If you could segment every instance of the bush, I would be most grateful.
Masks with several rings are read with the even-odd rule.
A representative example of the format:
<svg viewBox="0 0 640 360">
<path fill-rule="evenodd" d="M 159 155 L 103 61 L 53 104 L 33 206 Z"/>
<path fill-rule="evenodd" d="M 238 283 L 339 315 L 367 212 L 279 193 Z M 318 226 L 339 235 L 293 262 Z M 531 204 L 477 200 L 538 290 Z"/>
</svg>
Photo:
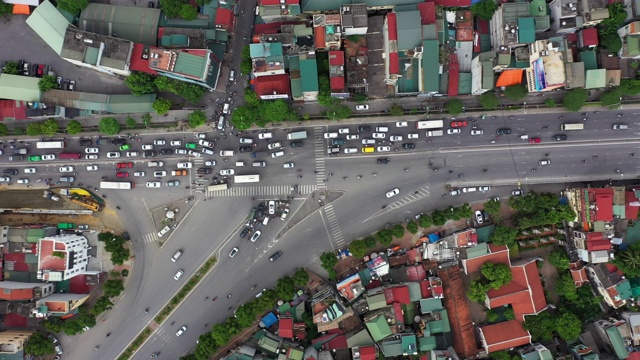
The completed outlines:
<svg viewBox="0 0 640 360">
<path fill-rule="evenodd" d="M 119 133 L 120 131 L 120 125 L 116 119 L 112 117 L 106 117 L 101 119 L 98 125 L 100 132 L 107 135 L 115 135 Z"/>
</svg>

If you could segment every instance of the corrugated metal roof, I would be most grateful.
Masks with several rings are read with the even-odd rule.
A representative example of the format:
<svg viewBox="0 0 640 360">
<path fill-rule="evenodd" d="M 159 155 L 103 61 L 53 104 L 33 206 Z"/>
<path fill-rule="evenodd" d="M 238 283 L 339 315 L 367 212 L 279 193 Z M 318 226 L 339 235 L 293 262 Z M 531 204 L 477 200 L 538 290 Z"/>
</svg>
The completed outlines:
<svg viewBox="0 0 640 360">
<path fill-rule="evenodd" d="M 157 33 L 161 10 L 156 8 L 125 6 L 118 6 L 106 4 L 90 3 L 81 13 L 79 21 L 79 25 L 80 29 L 87 31 L 120 38 L 147 45 L 157 45 Z"/>
<path fill-rule="evenodd" d="M 47 0 L 46 0 L 36 8 L 26 21 L 29 26 L 59 55 L 60 55 L 63 46 L 63 42 L 66 29 L 70 22 Z"/>
<path fill-rule="evenodd" d="M 412 49 L 419 45 L 422 39 L 421 28 L 421 22 L 420 13 L 417 9 L 413 11 L 396 12 L 397 20 L 398 46 L 398 51 Z"/>
<path fill-rule="evenodd" d="M 38 85 L 40 78 L 23 76 L 6 74 L 0 74 L 0 99 L 5 99 L 27 101 L 34 101 L 32 102 L 40 101 L 41 95 Z"/>
</svg>

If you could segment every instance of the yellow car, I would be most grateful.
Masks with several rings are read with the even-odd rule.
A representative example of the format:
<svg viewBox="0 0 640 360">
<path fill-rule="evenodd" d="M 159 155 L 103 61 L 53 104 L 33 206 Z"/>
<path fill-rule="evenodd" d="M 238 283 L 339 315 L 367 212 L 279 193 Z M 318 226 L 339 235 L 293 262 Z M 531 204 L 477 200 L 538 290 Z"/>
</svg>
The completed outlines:
<svg viewBox="0 0 640 360">
<path fill-rule="evenodd" d="M 371 153 L 375 152 L 375 148 L 372 146 L 366 146 L 362 148 L 362 152 L 365 153 Z"/>
</svg>

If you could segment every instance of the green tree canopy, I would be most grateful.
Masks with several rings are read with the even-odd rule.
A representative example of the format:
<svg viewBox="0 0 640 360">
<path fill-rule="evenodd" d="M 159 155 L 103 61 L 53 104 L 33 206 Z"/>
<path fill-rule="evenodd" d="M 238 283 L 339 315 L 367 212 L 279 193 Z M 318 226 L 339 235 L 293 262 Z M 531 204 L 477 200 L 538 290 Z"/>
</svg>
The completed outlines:
<svg viewBox="0 0 640 360">
<path fill-rule="evenodd" d="M 74 15 L 78 13 L 82 10 L 86 8 L 88 5 L 88 0 L 58 0 L 57 3 L 59 8 L 63 10 L 67 11 Z"/>
<path fill-rule="evenodd" d="M 42 134 L 42 124 L 40 123 L 35 122 L 27 125 L 26 130 L 27 134 L 31 136 L 40 135 Z"/>
<path fill-rule="evenodd" d="M 491 242 L 497 245 L 509 245 L 515 243 L 517 235 L 517 230 L 513 228 L 504 226 L 496 226 L 494 233 L 490 237 Z"/>
<path fill-rule="evenodd" d="M 514 85 L 506 87 L 505 90 L 505 97 L 512 100 L 519 100 L 524 99 L 528 95 L 528 91 L 525 87 L 525 86 L 518 84 L 519 85 Z"/>
<path fill-rule="evenodd" d="M 572 340 L 577 339 L 582 331 L 582 323 L 578 317 L 574 314 L 570 312 L 563 312 L 556 320 L 556 325 L 555 329 L 559 336 L 565 340 Z"/>
<path fill-rule="evenodd" d="M 98 125 L 100 132 L 107 135 L 115 135 L 119 133 L 120 131 L 120 125 L 116 119 L 112 117 L 105 117 L 100 120 L 100 121 Z"/>
<path fill-rule="evenodd" d="M 559 248 L 549 253 L 548 258 L 549 262 L 554 266 L 560 270 L 568 270 L 569 268 L 570 261 L 567 255 L 565 249 Z"/>
<path fill-rule="evenodd" d="M 566 109 L 570 111 L 575 112 L 579 111 L 585 104 L 588 98 L 587 90 L 583 88 L 574 88 L 569 90 L 564 97 L 563 101 L 563 105 Z"/>
<path fill-rule="evenodd" d="M 55 77 L 50 75 L 45 75 L 39 80 L 38 85 L 40 91 L 45 92 L 51 89 L 56 89 L 60 88 Z"/>
<path fill-rule="evenodd" d="M 512 275 L 510 267 L 505 264 L 488 262 L 483 264 L 481 268 L 481 272 L 485 278 L 489 281 L 489 286 L 494 289 L 498 289 L 512 281 Z"/>
<path fill-rule="evenodd" d="M 188 122 L 190 128 L 196 128 L 205 124 L 206 122 L 206 115 L 203 111 L 199 110 L 195 110 L 187 116 Z"/>
<path fill-rule="evenodd" d="M 464 105 L 460 99 L 455 99 L 455 98 L 451 100 L 446 103 L 447 110 L 450 114 L 455 115 L 462 113 L 464 109 Z"/>
<path fill-rule="evenodd" d="M 83 128 L 80 122 L 76 120 L 72 120 L 67 123 L 66 130 L 66 132 L 71 135 L 74 135 L 82 132 Z"/>
<path fill-rule="evenodd" d="M 486 110 L 493 110 L 498 107 L 499 103 L 499 99 L 494 93 L 489 91 L 484 93 L 479 97 L 479 101 L 482 107 Z"/>
<path fill-rule="evenodd" d="M 198 13 L 196 8 L 188 4 L 182 4 L 179 15 L 182 18 L 189 21 L 193 20 L 197 18 Z"/>
<path fill-rule="evenodd" d="M 255 121 L 256 117 L 256 112 L 254 108 L 247 106 L 241 106 L 236 108 L 231 117 L 231 123 L 239 130 L 245 130 L 250 128 Z"/>
<path fill-rule="evenodd" d="M 498 7 L 496 1 L 492 0 L 481 0 L 470 7 L 472 14 L 484 20 L 489 21 L 493 18 L 493 14 L 494 14 Z"/>
<path fill-rule="evenodd" d="M 42 356 L 51 354 L 55 353 L 53 341 L 42 333 L 40 332 L 34 332 L 28 340 L 24 347 L 24 351 L 28 354 L 36 356 Z"/>
<path fill-rule="evenodd" d="M 157 98 L 154 102 L 152 106 L 158 115 L 163 115 L 167 114 L 173 104 L 170 100 L 162 98 Z"/>
<path fill-rule="evenodd" d="M 132 95 L 139 96 L 145 94 L 150 94 L 156 92 L 156 86 L 154 82 L 155 77 L 153 75 L 141 72 L 134 71 L 133 73 L 126 78 L 125 82 L 131 91 Z"/>
<path fill-rule="evenodd" d="M 42 134 L 49 136 L 53 136 L 57 133 L 59 129 L 59 125 L 57 121 L 55 119 L 51 118 L 44 121 L 41 126 L 41 130 Z"/>
</svg>

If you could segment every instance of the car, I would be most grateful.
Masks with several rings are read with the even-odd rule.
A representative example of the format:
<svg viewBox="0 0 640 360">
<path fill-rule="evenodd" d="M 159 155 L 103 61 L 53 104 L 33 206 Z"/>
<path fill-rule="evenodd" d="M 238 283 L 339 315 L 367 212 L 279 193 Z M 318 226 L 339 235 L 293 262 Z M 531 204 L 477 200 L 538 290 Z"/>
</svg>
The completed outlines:
<svg viewBox="0 0 640 360">
<path fill-rule="evenodd" d="M 449 191 L 449 195 L 451 196 L 455 196 L 461 194 L 461 190 L 459 189 L 453 189 Z"/>
<path fill-rule="evenodd" d="M 358 104 L 360 105 L 356 105 L 355 108 L 356 110 L 361 111 L 367 110 L 369 109 L 369 105 L 365 104 Z"/>
<path fill-rule="evenodd" d="M 193 163 L 189 162 L 180 162 L 177 164 L 177 168 L 182 169 L 188 169 L 193 167 Z"/>
<path fill-rule="evenodd" d="M 231 258 L 232 258 L 238 253 L 239 249 L 238 247 L 235 247 L 230 251 L 229 256 Z"/>
<path fill-rule="evenodd" d="M 207 160 L 209 161 L 205 161 L 204 165 L 207 166 L 214 166 L 216 165 L 216 161 L 214 160 Z"/>
<path fill-rule="evenodd" d="M 282 147 L 282 146 L 281 142 L 274 142 L 276 143 L 271 143 L 267 145 L 268 149 L 271 150 L 276 149 Z"/>
<path fill-rule="evenodd" d="M 403 149 L 414 149 L 416 147 L 415 143 L 403 143 L 402 146 Z"/>
<path fill-rule="evenodd" d="M 175 152 L 174 151 L 173 149 L 163 148 L 165 149 L 161 149 L 160 152 L 161 155 L 171 155 Z"/>
<path fill-rule="evenodd" d="M 343 151 L 345 154 L 356 153 L 358 152 L 358 149 L 354 147 L 345 147 Z"/>
<path fill-rule="evenodd" d="M 20 178 L 22 179 L 18 179 L 17 182 L 19 184 L 27 184 L 29 183 L 29 179 L 27 178 Z"/>
<path fill-rule="evenodd" d="M 151 150 L 153 149 L 153 145 L 149 144 L 142 145 L 142 150 Z"/>
<path fill-rule="evenodd" d="M 550 160 L 540 160 L 539 163 L 540 166 L 544 166 L 549 165 L 551 164 Z"/>
<path fill-rule="evenodd" d="M 260 237 L 261 233 L 261 232 L 262 231 L 258 230 L 254 232 L 250 239 L 251 242 L 256 242 L 259 237 Z"/>
<path fill-rule="evenodd" d="M 515 190 L 514 189 L 511 193 L 512 196 L 521 196 L 523 193 L 523 191 L 519 189 Z"/>
<path fill-rule="evenodd" d="M 133 167 L 133 163 L 131 162 L 119 162 L 121 163 L 116 163 L 116 168 L 118 169 L 127 168 L 131 168 Z"/>
<path fill-rule="evenodd" d="M 188 150 L 188 155 L 196 157 L 201 157 L 203 156 L 202 153 L 194 151 L 195 150 Z"/>
<path fill-rule="evenodd" d="M 181 335 L 185 332 L 187 331 L 187 327 L 188 326 L 184 325 L 176 332 L 176 336 L 180 336 Z M 180 271 L 182 271 L 181 269 Z"/>
<path fill-rule="evenodd" d="M 63 354 L 63 350 L 60 344 L 56 344 L 54 349 L 56 353 L 56 354 L 60 355 Z"/>
<path fill-rule="evenodd" d="M 72 172 L 74 171 L 74 167 L 72 166 L 63 166 L 59 168 L 59 172 L 66 173 Z"/>
<path fill-rule="evenodd" d="M 452 121 L 450 124 L 451 128 L 457 128 L 464 127 L 468 126 L 468 122 L 465 120 L 459 120 L 457 121 Z"/>
<path fill-rule="evenodd" d="M 280 157 L 285 155 L 285 152 L 281 150 L 279 151 L 278 151 L 271 153 L 271 157 L 274 158 Z"/>
<path fill-rule="evenodd" d="M 288 162 L 283 164 L 283 168 L 288 169 L 294 168 L 295 166 L 296 165 L 292 162 Z"/>
<path fill-rule="evenodd" d="M 563 141 L 567 140 L 567 135 L 563 134 L 557 134 L 552 137 L 553 142 L 554 141 Z"/>
<path fill-rule="evenodd" d="M 199 145 L 201 146 L 210 147 L 210 148 L 214 147 L 214 143 L 210 141 L 202 139 L 201 138 L 198 142 Z"/>
<path fill-rule="evenodd" d="M 290 211 L 289 207 L 288 209 L 287 207 L 286 209 L 284 209 L 282 213 L 280 218 L 284 221 L 288 215 Z"/>
<path fill-rule="evenodd" d="M 403 139 L 403 137 L 398 135 L 392 135 L 394 136 L 390 136 L 389 141 L 396 142 L 401 142 Z"/>
<path fill-rule="evenodd" d="M 184 252 L 180 249 L 178 250 L 177 250 L 171 258 L 172 263 L 173 262 L 176 262 L 180 257 L 183 253 Z"/>
<path fill-rule="evenodd" d="M 531 138 L 530 137 L 529 142 L 530 144 L 539 143 L 541 142 L 541 138 L 535 137 Z"/>
<path fill-rule="evenodd" d="M 143 153 L 143 157 L 147 158 L 150 157 L 156 157 L 157 155 L 158 154 L 154 151 L 144 151 Z"/>
<path fill-rule="evenodd" d="M 340 128 L 338 131 L 339 134 L 349 134 L 350 132 L 349 128 Z"/>
<path fill-rule="evenodd" d="M 406 127 L 408 126 L 408 122 L 404 121 L 398 121 L 400 122 L 396 122 L 395 125 L 397 127 Z"/>
<path fill-rule="evenodd" d="M 324 139 L 329 139 L 336 138 L 340 135 L 336 132 L 328 132 L 323 134 Z"/>
<path fill-rule="evenodd" d="M 391 147 L 389 146 L 378 146 L 377 149 L 378 152 L 386 152 L 391 151 Z"/>
<path fill-rule="evenodd" d="M 118 158 L 122 155 L 118 152 L 107 152 L 107 158 Z"/>
<path fill-rule="evenodd" d="M 253 144 L 254 142 L 254 140 L 252 138 L 242 137 L 240 138 L 239 139 L 239 143 L 244 144 Z"/>
<path fill-rule="evenodd" d="M 258 134 L 258 138 L 262 140 L 265 139 L 269 139 L 273 137 L 273 133 L 271 132 L 263 132 L 265 133 L 260 133 Z"/>
<path fill-rule="evenodd" d="M 202 168 L 198 168 L 197 170 L 197 174 L 212 174 L 213 170 L 214 169 L 204 167 Z"/>
<path fill-rule="evenodd" d="M 383 139 L 387 136 L 386 135 L 385 133 L 380 133 L 376 132 L 372 134 L 372 137 L 375 139 Z"/>
<path fill-rule="evenodd" d="M 129 177 L 129 173 L 125 171 L 118 171 L 120 172 L 116 172 L 116 177 L 119 178 L 127 178 Z"/>
<path fill-rule="evenodd" d="M 166 141 L 162 139 L 157 139 L 153 141 L 154 145 L 165 145 L 166 143 Z"/>
<path fill-rule="evenodd" d="M 127 156 L 125 157 L 135 157 L 139 156 L 139 152 L 135 151 L 127 151 L 125 155 Z"/>
<path fill-rule="evenodd" d="M 478 189 L 478 191 L 485 192 L 491 190 L 491 186 L 479 186 Z"/>
<path fill-rule="evenodd" d="M 179 169 L 181 170 L 172 170 L 171 172 L 171 176 L 186 176 L 188 175 L 188 171 L 183 169 Z"/>
<path fill-rule="evenodd" d="M 3 174 L 8 175 L 18 175 L 18 170 L 16 169 L 5 169 L 4 171 L 3 169 Z"/>
<path fill-rule="evenodd" d="M 219 174 L 222 176 L 226 176 L 233 175 L 235 174 L 235 170 L 233 169 L 223 169 L 219 171 Z"/>
<path fill-rule="evenodd" d="M 30 167 L 28 168 L 24 168 L 24 173 L 32 174 L 37 172 L 36 168 L 34 167 Z"/>
<path fill-rule="evenodd" d="M 461 129 L 459 128 L 450 128 L 446 130 L 447 134 L 459 134 L 461 133 Z"/>
<path fill-rule="evenodd" d="M 391 190 L 386 193 L 386 197 L 389 198 L 393 197 L 399 194 L 399 188 L 396 188 Z"/>
<path fill-rule="evenodd" d="M 182 146 L 182 141 L 180 140 L 171 140 L 170 142 L 170 146 L 177 147 Z"/>
<path fill-rule="evenodd" d="M 390 162 L 390 158 L 386 158 L 387 157 L 383 158 L 378 158 L 376 161 L 377 164 L 389 164 Z"/>
<path fill-rule="evenodd" d="M 371 139 L 365 138 L 366 139 L 362 139 L 361 143 L 364 145 L 372 145 L 376 143 L 375 139 Z"/>
<path fill-rule="evenodd" d="M 512 132 L 510 128 L 499 128 L 496 130 L 496 134 L 499 135 L 507 135 L 512 133 L 510 132 Z"/>
<path fill-rule="evenodd" d="M 304 142 L 302 141 L 291 141 L 289 144 L 290 147 L 293 148 L 303 147 L 304 146 Z"/>
<path fill-rule="evenodd" d="M 407 136 L 408 139 L 417 139 L 419 138 L 419 134 L 417 133 L 409 133 Z"/>
<path fill-rule="evenodd" d="M 241 146 L 238 148 L 238 152 L 242 153 L 249 152 L 250 152 L 254 149 L 250 146 Z"/>
<path fill-rule="evenodd" d="M 270 262 L 272 262 L 276 260 L 281 257 L 282 253 L 282 251 L 278 251 L 275 253 L 269 258 Z"/>
<path fill-rule="evenodd" d="M 75 84 L 76 84 L 75 80 L 70 80 L 68 86 L 68 88 L 66 88 L 70 91 L 75 91 Z"/>
<path fill-rule="evenodd" d="M 175 152 L 176 155 L 187 155 L 188 153 L 188 151 L 184 149 L 176 149 Z"/>
<path fill-rule="evenodd" d="M 121 151 L 125 151 L 130 149 L 131 147 L 130 145 L 126 144 L 119 147 L 120 152 Z"/>
<path fill-rule="evenodd" d="M 180 185 L 180 181 L 178 180 L 171 180 L 166 183 L 167 187 L 176 187 Z"/>
<path fill-rule="evenodd" d="M 362 126 L 358 126 L 357 131 L 358 133 L 365 132 L 370 132 L 371 130 L 371 126 L 364 125 Z"/>
<path fill-rule="evenodd" d="M 268 213 L 271 215 L 275 214 L 275 201 L 272 200 L 268 202 Z"/>
<path fill-rule="evenodd" d="M 144 171 L 137 171 L 133 173 L 133 176 L 136 177 L 142 177 L 146 175 L 146 172 Z"/>
<path fill-rule="evenodd" d="M 42 160 L 54 160 L 56 159 L 56 155 L 54 154 L 44 154 L 46 155 L 42 155 Z"/>
<path fill-rule="evenodd" d="M 480 210 L 476 210 L 475 213 L 475 217 L 476 221 L 478 224 L 482 224 L 484 220 L 482 213 Z"/>
<path fill-rule="evenodd" d="M 167 176 L 167 172 L 162 170 L 160 171 L 154 171 L 153 174 L 154 177 L 165 177 Z"/>
<path fill-rule="evenodd" d="M 97 171 L 99 170 L 98 165 L 87 165 L 86 168 L 87 171 Z"/>
<path fill-rule="evenodd" d="M 479 129 L 472 129 L 471 131 L 471 135 L 474 136 L 483 135 L 483 130 Z"/>
<path fill-rule="evenodd" d="M 346 135 L 346 140 L 357 140 L 361 137 L 357 134 L 353 134 L 349 135 Z"/>
<path fill-rule="evenodd" d="M 157 188 L 161 187 L 161 182 L 155 181 L 149 181 L 151 182 L 147 182 L 146 185 L 147 188 Z"/>
<path fill-rule="evenodd" d="M 91 147 L 89 148 L 85 148 L 85 153 L 88 154 L 99 153 L 99 148 L 95 147 Z"/>
</svg>

